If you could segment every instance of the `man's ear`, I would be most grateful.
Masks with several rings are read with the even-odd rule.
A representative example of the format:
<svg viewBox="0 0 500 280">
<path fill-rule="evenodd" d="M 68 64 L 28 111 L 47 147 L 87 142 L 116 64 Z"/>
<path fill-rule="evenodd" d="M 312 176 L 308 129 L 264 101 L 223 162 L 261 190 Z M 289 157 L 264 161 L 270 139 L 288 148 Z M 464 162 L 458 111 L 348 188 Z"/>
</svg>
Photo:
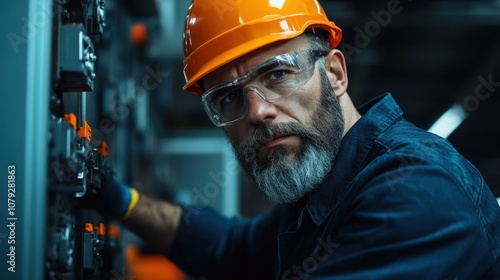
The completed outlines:
<svg viewBox="0 0 500 280">
<path fill-rule="evenodd" d="M 325 66 L 326 72 L 337 98 L 346 93 L 348 85 L 348 80 L 345 60 L 344 56 L 340 50 L 336 49 L 332 49 L 325 57 Z"/>
</svg>

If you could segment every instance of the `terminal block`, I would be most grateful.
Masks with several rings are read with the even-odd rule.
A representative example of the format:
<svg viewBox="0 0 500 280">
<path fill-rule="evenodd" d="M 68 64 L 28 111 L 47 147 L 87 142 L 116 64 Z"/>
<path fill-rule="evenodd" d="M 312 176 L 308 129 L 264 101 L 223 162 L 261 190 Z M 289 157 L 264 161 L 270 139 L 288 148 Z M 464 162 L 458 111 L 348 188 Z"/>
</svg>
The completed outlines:
<svg viewBox="0 0 500 280">
<path fill-rule="evenodd" d="M 74 260 L 74 247 L 75 243 L 74 230 L 74 218 L 68 213 L 60 212 L 56 210 L 54 214 L 54 220 L 49 222 L 49 230 L 47 252 L 47 265 L 51 271 L 55 271 L 61 273 L 68 273 L 73 270 Z"/>
<path fill-rule="evenodd" d="M 80 23 L 78 24 L 70 24 L 62 25 L 59 29 L 59 61 L 58 66 L 60 80 L 58 86 L 60 91 L 71 92 L 92 91 L 95 75 L 95 66 L 96 56 L 94 46 L 90 37 L 86 35 L 84 25 Z"/>
<path fill-rule="evenodd" d="M 49 189 L 75 193 L 83 191 L 84 187 L 84 182 L 80 175 L 85 173 L 85 167 L 79 155 L 77 132 L 74 128 L 76 127 L 76 117 L 69 115 L 67 115 L 65 119 L 59 118 L 52 120 L 50 124 L 50 139 L 49 143 L 50 147 L 49 164 L 49 168 L 51 184 L 49 184 Z"/>
</svg>

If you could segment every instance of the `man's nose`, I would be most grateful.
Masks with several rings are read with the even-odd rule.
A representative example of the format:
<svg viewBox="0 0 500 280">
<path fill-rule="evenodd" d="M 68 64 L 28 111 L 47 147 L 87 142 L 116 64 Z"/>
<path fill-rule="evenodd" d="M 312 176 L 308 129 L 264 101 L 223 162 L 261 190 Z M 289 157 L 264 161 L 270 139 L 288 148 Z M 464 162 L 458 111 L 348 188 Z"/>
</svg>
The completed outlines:
<svg viewBox="0 0 500 280">
<path fill-rule="evenodd" d="M 277 117 L 278 110 L 274 104 L 266 101 L 262 96 L 253 89 L 249 89 L 247 93 L 248 107 L 248 120 L 250 123 L 257 124 L 269 123 Z"/>
</svg>

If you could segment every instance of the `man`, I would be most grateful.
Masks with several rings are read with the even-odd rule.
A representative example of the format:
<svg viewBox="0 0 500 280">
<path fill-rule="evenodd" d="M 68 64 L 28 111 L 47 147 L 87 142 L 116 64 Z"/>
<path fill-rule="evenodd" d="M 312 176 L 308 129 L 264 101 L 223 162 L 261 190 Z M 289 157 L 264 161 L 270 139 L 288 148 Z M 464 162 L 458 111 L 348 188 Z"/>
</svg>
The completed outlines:
<svg viewBox="0 0 500 280">
<path fill-rule="evenodd" d="M 241 164 L 267 196 L 278 205 L 273 211 L 248 221 L 225 218 L 210 210 L 201 210 L 158 201 L 114 181 L 101 194 L 108 202 L 105 211 L 109 216 L 122 217 L 125 224 L 147 242 L 159 249 L 191 275 L 219 279 L 500 279 L 500 212 L 495 199 L 478 171 L 445 140 L 415 127 L 402 118 L 402 112 L 388 93 L 356 109 L 347 93 L 348 81 L 344 56 L 336 47 L 340 42 L 341 30 L 327 18 L 321 6 L 314 0 L 251 1 L 195 0 L 187 14 L 184 39 L 186 91 L 200 95 L 208 115 L 215 125 L 223 127 Z"/>
</svg>

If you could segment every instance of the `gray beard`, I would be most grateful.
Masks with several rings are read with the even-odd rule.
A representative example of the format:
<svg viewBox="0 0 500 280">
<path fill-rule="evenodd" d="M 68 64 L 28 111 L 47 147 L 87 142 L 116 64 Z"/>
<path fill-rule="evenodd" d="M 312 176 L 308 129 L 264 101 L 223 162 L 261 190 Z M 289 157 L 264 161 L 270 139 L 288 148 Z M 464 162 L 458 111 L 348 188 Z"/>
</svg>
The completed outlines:
<svg viewBox="0 0 500 280">
<path fill-rule="evenodd" d="M 324 69 L 319 67 L 321 77 L 322 89 L 320 103 L 312 118 L 312 123 L 306 126 L 298 123 L 265 124 L 257 128 L 253 136 L 240 148 L 228 137 L 240 163 L 248 174 L 271 201 L 275 203 L 292 203 L 311 192 L 321 183 L 331 170 L 339 150 L 344 128 L 344 120 L 341 107 L 330 84 Z M 259 160 L 256 156 L 260 143 L 266 138 L 283 134 L 295 134 L 301 137 L 303 144 L 302 151 L 293 159 L 288 159 L 290 152 L 284 145 L 275 147 L 268 153 L 268 160 L 266 164 Z"/>
</svg>

